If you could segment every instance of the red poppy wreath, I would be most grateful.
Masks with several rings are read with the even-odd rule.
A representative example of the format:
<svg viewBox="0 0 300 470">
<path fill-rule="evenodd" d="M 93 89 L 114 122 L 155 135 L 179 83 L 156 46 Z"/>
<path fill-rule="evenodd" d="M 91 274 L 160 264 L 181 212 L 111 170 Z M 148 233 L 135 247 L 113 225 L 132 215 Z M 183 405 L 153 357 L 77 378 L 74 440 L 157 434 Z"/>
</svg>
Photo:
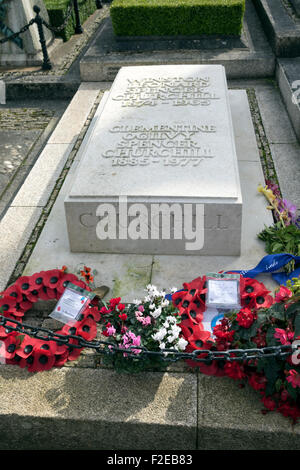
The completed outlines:
<svg viewBox="0 0 300 470">
<path fill-rule="evenodd" d="M 60 344 L 53 340 L 43 340 L 32 337 L 28 334 L 10 330 L 9 326 L 14 328 L 16 324 L 9 319 L 22 322 L 25 313 L 39 300 L 59 300 L 69 282 L 86 290 L 91 291 L 89 284 L 91 275 L 88 267 L 81 273 L 84 277 L 86 282 L 79 279 L 76 275 L 66 272 L 65 267 L 60 270 L 56 269 L 36 273 L 31 276 L 21 276 L 16 282 L 1 293 L 0 304 L 0 314 L 8 319 L 4 327 L 0 325 L 0 358 L 4 359 L 6 364 L 15 364 L 32 372 L 48 370 L 56 366 L 61 366 L 67 361 L 75 360 L 80 355 L 82 348 L 73 347 L 79 343 L 74 337 L 69 340 L 70 345 Z M 97 333 L 97 323 L 100 319 L 100 315 L 96 300 L 92 300 L 82 313 L 77 321 L 70 326 L 66 324 L 55 333 L 63 336 L 70 335 L 77 335 L 89 341 L 95 338 Z"/>
</svg>

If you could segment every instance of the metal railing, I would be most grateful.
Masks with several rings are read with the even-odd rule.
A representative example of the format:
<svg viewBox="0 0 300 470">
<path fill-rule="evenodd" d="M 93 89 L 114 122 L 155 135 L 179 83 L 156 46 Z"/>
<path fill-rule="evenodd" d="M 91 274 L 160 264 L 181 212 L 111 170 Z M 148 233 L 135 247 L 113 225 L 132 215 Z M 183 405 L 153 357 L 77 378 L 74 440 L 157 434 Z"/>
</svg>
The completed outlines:
<svg viewBox="0 0 300 470">
<path fill-rule="evenodd" d="M 14 40 L 27 31 L 32 25 L 36 24 L 37 26 L 43 57 L 42 70 L 52 70 L 52 65 L 48 54 L 46 41 L 44 31 L 44 27 L 45 27 L 55 33 L 62 31 L 66 26 L 69 21 L 72 14 L 74 11 L 75 25 L 75 34 L 83 34 L 83 29 L 80 20 L 80 12 L 79 7 L 78 0 L 70 0 L 67 8 L 65 17 L 63 22 L 60 26 L 56 27 L 49 24 L 40 14 L 41 9 L 36 4 L 33 8 L 34 14 L 35 12 L 35 17 L 30 20 L 28 24 L 23 26 L 19 31 L 0 39 L 0 45 L 10 41 Z M 101 10 L 102 6 L 101 0 L 95 0 L 96 8 Z"/>
</svg>

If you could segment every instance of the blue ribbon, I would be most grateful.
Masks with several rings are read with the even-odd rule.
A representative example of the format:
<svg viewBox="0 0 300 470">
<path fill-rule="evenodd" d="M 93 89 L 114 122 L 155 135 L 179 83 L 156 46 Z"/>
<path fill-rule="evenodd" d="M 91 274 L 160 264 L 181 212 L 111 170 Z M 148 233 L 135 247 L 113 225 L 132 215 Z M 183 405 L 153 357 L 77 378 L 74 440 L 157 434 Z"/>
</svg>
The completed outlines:
<svg viewBox="0 0 300 470">
<path fill-rule="evenodd" d="M 229 272 L 240 273 L 244 277 L 254 278 L 258 275 L 262 273 L 271 273 L 273 278 L 278 284 L 282 285 L 286 285 L 287 281 L 300 276 L 300 268 L 295 269 L 294 271 L 289 274 L 283 271 L 281 272 L 275 272 L 290 262 L 294 260 L 296 264 L 300 263 L 300 256 L 296 256 L 286 253 L 281 253 L 279 254 L 274 254 L 265 256 L 258 264 L 255 268 L 248 270 L 231 271 Z"/>
</svg>

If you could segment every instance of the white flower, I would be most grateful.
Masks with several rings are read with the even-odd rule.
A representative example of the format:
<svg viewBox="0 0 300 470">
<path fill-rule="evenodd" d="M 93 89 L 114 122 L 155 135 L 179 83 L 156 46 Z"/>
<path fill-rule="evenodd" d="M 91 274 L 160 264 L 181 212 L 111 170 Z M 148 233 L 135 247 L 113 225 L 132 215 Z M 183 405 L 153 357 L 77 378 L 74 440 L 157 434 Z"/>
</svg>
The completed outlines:
<svg viewBox="0 0 300 470">
<path fill-rule="evenodd" d="M 163 324 L 164 327 L 168 329 L 169 327 L 169 322 L 166 320 Z"/>
<path fill-rule="evenodd" d="M 177 320 L 175 316 L 172 316 L 170 315 L 166 317 L 166 319 L 169 323 L 173 324 L 177 322 Z"/>
<path fill-rule="evenodd" d="M 166 349 L 166 346 L 164 342 L 161 342 L 159 346 L 160 349 Z"/>
<path fill-rule="evenodd" d="M 177 337 L 178 337 L 181 331 L 181 329 L 178 325 L 174 324 L 171 327 L 171 331 L 172 335 L 176 336 Z"/>
<path fill-rule="evenodd" d="M 172 294 L 173 293 L 177 292 L 177 288 L 176 287 L 172 287 L 170 290 Z"/>
<path fill-rule="evenodd" d="M 145 296 L 144 301 L 146 302 L 150 302 L 152 300 L 150 296 Z"/>
<path fill-rule="evenodd" d="M 157 331 L 153 336 L 152 334 L 152 337 L 154 340 L 159 342 L 163 340 L 165 337 L 167 333 L 167 332 L 166 328 L 161 328 L 161 329 Z"/>
<path fill-rule="evenodd" d="M 185 338 L 180 338 L 177 344 L 179 350 L 184 351 L 188 343 L 189 342 L 184 339 Z"/>
<path fill-rule="evenodd" d="M 156 309 L 156 305 L 154 304 L 150 304 L 149 307 L 150 310 L 152 310 Z"/>
<path fill-rule="evenodd" d="M 174 342 L 178 337 L 173 335 L 171 335 L 167 337 L 167 341 L 170 343 Z"/>
<path fill-rule="evenodd" d="M 138 305 L 139 305 L 143 302 L 141 300 L 135 299 L 133 300 L 133 304 Z"/>
<path fill-rule="evenodd" d="M 157 318 L 161 315 L 161 307 L 159 307 L 153 311 L 150 312 L 150 313 L 153 317 L 154 318 L 156 319 Z"/>
<path fill-rule="evenodd" d="M 163 307 L 167 307 L 169 305 L 169 301 L 166 299 L 165 299 L 161 302 L 161 306 Z"/>
</svg>

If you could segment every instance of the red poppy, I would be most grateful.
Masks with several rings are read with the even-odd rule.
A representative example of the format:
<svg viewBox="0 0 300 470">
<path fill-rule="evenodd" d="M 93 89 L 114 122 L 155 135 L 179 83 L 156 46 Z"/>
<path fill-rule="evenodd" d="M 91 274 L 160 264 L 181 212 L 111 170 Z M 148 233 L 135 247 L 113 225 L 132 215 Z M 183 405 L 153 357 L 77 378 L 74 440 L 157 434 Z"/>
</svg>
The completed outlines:
<svg viewBox="0 0 300 470">
<path fill-rule="evenodd" d="M 9 287 L 5 290 L 5 296 L 10 296 L 15 299 L 16 299 L 16 302 L 19 302 L 23 300 L 22 295 L 20 291 L 16 285 L 13 285 Z"/>
<path fill-rule="evenodd" d="M 15 282 L 15 286 L 18 288 L 21 293 L 26 295 L 27 291 L 28 293 L 31 287 L 30 284 L 30 279 L 32 279 L 28 276 L 22 276 Z"/>
<path fill-rule="evenodd" d="M 192 349 L 206 349 L 205 345 L 208 340 L 211 339 L 211 333 L 202 329 L 197 324 L 198 328 L 194 327 L 193 329 L 193 333 L 189 338 L 189 345 L 190 345 Z"/>
<path fill-rule="evenodd" d="M 93 319 L 88 318 L 81 322 L 77 329 L 77 333 L 78 335 L 83 337 L 85 340 L 89 341 L 95 338 L 97 334 L 97 328 L 95 323 Z"/>
<path fill-rule="evenodd" d="M 93 307 L 88 307 L 83 313 L 86 317 L 93 318 L 93 319 L 95 322 L 99 322 L 101 317 L 99 310 L 99 308 L 95 306 L 91 306 Z"/>
<path fill-rule="evenodd" d="M 44 272 L 43 281 L 44 286 L 51 289 L 55 289 L 58 285 L 62 275 L 61 274 L 60 270 L 56 269 L 55 269 Z"/>
<path fill-rule="evenodd" d="M 253 302 L 253 304 L 254 308 L 258 310 L 264 308 L 268 308 L 272 306 L 274 302 L 274 300 L 272 296 L 267 294 L 268 295 L 263 296 L 261 295 L 257 296 Z"/>
<path fill-rule="evenodd" d="M 76 275 L 69 273 L 71 274 L 65 274 L 60 278 L 56 288 L 58 292 L 62 294 L 69 283 L 73 283 L 78 280 L 77 276 L 74 276 Z"/>
<path fill-rule="evenodd" d="M 31 276 L 30 277 L 29 282 L 30 286 L 30 290 L 38 290 L 42 288 L 43 287 L 44 277 L 46 273 L 45 271 L 41 271 L 41 272 L 36 273 Z"/>
<path fill-rule="evenodd" d="M 49 370 L 54 366 L 55 362 L 55 356 L 50 353 L 52 352 L 46 351 L 38 350 L 31 356 L 27 358 L 26 363 L 27 361 L 27 368 L 29 372 L 37 372 Z"/>
<path fill-rule="evenodd" d="M 27 359 L 33 353 L 35 344 L 39 340 L 34 339 L 27 335 L 24 335 L 24 338 L 17 352 L 18 356 L 19 356 L 23 359 Z"/>
<path fill-rule="evenodd" d="M 44 300 L 52 300 L 56 298 L 56 294 L 55 290 L 48 288 L 46 288 L 45 286 L 40 290 L 39 291 L 39 299 Z"/>
<path fill-rule="evenodd" d="M 18 334 L 16 332 L 9 334 L 6 338 L 1 341 L 0 342 L 0 362 L 1 364 L 3 359 L 5 362 L 14 358 L 15 355 L 18 347 L 20 343 L 20 337 L 16 335 Z"/>
<path fill-rule="evenodd" d="M 16 323 L 8 321 L 7 320 L 5 326 L 0 326 L 0 339 L 6 338 L 8 335 L 12 333 L 12 332 L 13 331 L 9 330 L 9 326 L 13 327 L 14 328 L 16 327 Z M 6 313 L 5 318 L 9 319 L 10 317 L 13 321 L 15 319 L 13 315 L 7 314 Z"/>
<path fill-rule="evenodd" d="M 5 315 L 7 313 L 13 314 L 13 312 L 17 310 L 17 301 L 14 297 L 8 296 L 5 295 L 4 297 L 0 299 L 0 310 L 1 314 Z"/>
</svg>

